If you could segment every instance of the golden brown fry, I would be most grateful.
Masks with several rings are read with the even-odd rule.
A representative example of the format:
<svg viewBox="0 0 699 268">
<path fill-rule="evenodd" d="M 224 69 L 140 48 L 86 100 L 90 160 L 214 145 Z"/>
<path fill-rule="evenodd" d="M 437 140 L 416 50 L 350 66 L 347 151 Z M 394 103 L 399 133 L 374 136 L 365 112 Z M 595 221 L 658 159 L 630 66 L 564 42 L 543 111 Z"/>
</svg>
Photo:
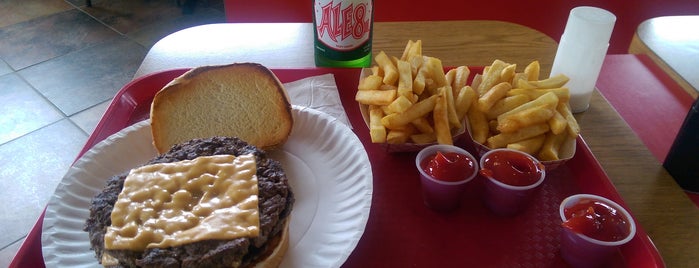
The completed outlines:
<svg viewBox="0 0 699 268">
<path fill-rule="evenodd" d="M 401 113 L 396 113 L 387 115 L 381 120 L 384 126 L 390 129 L 396 129 L 404 126 L 412 121 L 424 116 L 429 113 L 434 109 L 437 99 L 437 95 L 433 95 L 428 98 L 413 104 L 410 108 L 405 111 Z"/>
<path fill-rule="evenodd" d="M 527 78 L 527 74 L 523 73 L 515 73 L 515 74 L 512 79 L 511 83 L 513 86 L 517 86 L 520 80 L 526 80 Z"/>
<path fill-rule="evenodd" d="M 509 65 L 501 60 L 495 60 L 488 68 L 487 73 L 484 69 L 482 80 L 477 88 L 477 92 L 478 92 L 480 96 L 488 90 L 503 81 L 500 80 L 503 69 Z"/>
<path fill-rule="evenodd" d="M 403 112 L 413 105 L 413 102 L 405 96 L 398 96 L 393 102 L 388 105 L 388 110 L 392 113 L 399 113 Z"/>
<path fill-rule="evenodd" d="M 545 89 L 554 88 L 559 88 L 564 86 L 569 80 L 569 79 L 566 75 L 562 74 L 558 74 L 558 75 L 542 80 L 534 81 L 528 81 L 528 83 L 537 88 Z"/>
<path fill-rule="evenodd" d="M 515 88 L 524 89 L 537 89 L 533 85 L 529 83 L 529 81 L 522 79 L 518 80 L 517 80 L 515 85 L 514 86 Z"/>
<path fill-rule="evenodd" d="M 547 123 L 549 119 L 554 116 L 554 109 L 543 106 L 537 106 L 514 113 L 512 113 L 498 120 L 497 130 L 502 133 L 506 133 L 513 132 L 521 128 L 537 124 L 543 123 Z"/>
<path fill-rule="evenodd" d="M 573 137 L 577 137 L 580 132 L 580 127 L 577 121 L 573 115 L 568 104 L 566 103 L 559 103 L 557 107 L 558 112 L 560 112 L 563 117 L 566 118 L 568 125 L 567 123 L 567 128 L 569 136 Z"/>
<path fill-rule="evenodd" d="M 388 105 L 380 105 L 382 106 L 377 106 L 380 107 L 383 112 L 384 116 L 390 114 L 395 113 L 389 109 Z"/>
<path fill-rule="evenodd" d="M 419 132 L 424 133 L 433 133 L 434 129 L 429 121 L 426 117 L 421 117 L 417 119 L 410 122 Z"/>
<path fill-rule="evenodd" d="M 524 72 L 525 73 L 527 78 L 526 80 L 531 81 L 539 80 L 540 72 L 540 66 L 539 62 L 535 60 L 525 67 Z"/>
<path fill-rule="evenodd" d="M 484 113 L 477 109 L 476 105 L 472 105 L 468 113 L 468 117 L 471 129 L 471 133 L 473 140 L 481 144 L 485 144 L 489 134 L 489 125 Z"/>
<path fill-rule="evenodd" d="M 372 74 L 378 76 L 383 77 L 384 73 L 383 75 L 383 70 L 378 66 L 372 66 L 371 69 Z"/>
<path fill-rule="evenodd" d="M 441 87 L 448 86 L 443 66 L 441 60 L 437 58 L 433 57 L 428 57 L 428 61 L 431 66 L 430 71 L 431 69 L 431 74 L 432 78 L 435 82 L 435 86 L 438 88 Z"/>
<path fill-rule="evenodd" d="M 396 67 L 391 59 L 386 55 L 384 51 L 380 51 L 375 57 L 375 60 L 379 66 L 383 69 L 384 72 L 383 83 L 389 85 L 394 85 L 398 79 L 399 74 Z"/>
<path fill-rule="evenodd" d="M 466 86 L 467 85 L 467 81 L 470 74 L 470 70 L 468 67 L 464 66 L 460 66 L 455 69 L 456 71 L 454 79 L 452 83 L 451 84 L 453 90 L 459 90 Z M 458 95 L 458 91 L 457 94 L 455 95 Z"/>
<path fill-rule="evenodd" d="M 561 146 L 568 136 L 564 134 L 558 134 L 558 135 L 551 133 L 546 134 L 546 139 L 538 155 L 538 159 L 542 161 L 548 161 L 559 160 L 559 153 Z"/>
<path fill-rule="evenodd" d="M 544 106 L 548 108 L 555 108 L 558 104 L 558 97 L 554 93 L 550 92 L 545 94 L 538 98 L 521 105 L 513 109 L 498 116 L 498 120 L 509 114 L 518 112 L 527 109 L 534 107 L 540 106 Z"/>
<path fill-rule="evenodd" d="M 451 69 L 445 74 L 446 80 L 447 85 L 452 86 L 456 75 L 456 69 Z M 452 88 L 453 90 L 453 87 Z"/>
<path fill-rule="evenodd" d="M 568 124 L 567 120 L 558 110 L 554 110 L 554 114 L 553 116 L 548 122 L 549 125 L 552 133 L 556 134 L 560 134 L 561 133 L 567 129 L 567 124 Z"/>
<path fill-rule="evenodd" d="M 358 90 L 355 96 L 355 100 L 360 103 L 368 105 L 389 105 L 396 97 L 396 90 Z"/>
<path fill-rule="evenodd" d="M 447 87 L 442 87 L 439 94 L 435 96 L 438 96 L 433 112 L 434 132 L 436 136 L 438 144 L 445 144 L 452 145 L 453 143 L 452 136 L 450 130 L 450 125 L 448 113 L 447 97 L 445 96 Z"/>
<path fill-rule="evenodd" d="M 410 64 L 406 61 L 399 60 L 397 63 L 399 76 L 398 85 L 398 92 L 397 92 L 399 96 L 408 96 L 412 95 L 413 91 L 412 86 L 413 88 L 413 80 L 411 68 Z"/>
<path fill-rule="evenodd" d="M 530 99 L 535 99 L 549 92 L 553 92 L 559 98 L 559 102 L 568 102 L 570 98 L 570 91 L 566 86 L 561 88 L 551 88 L 547 89 L 531 88 L 516 88 L 511 90 L 507 92 L 507 96 L 512 96 L 516 95 L 523 94 L 527 95 Z"/>
<path fill-rule="evenodd" d="M 480 92 L 477 90 L 480 85 L 482 81 L 482 74 L 475 74 L 471 84 L 471 86 L 479 95 L 477 96 L 480 96 Z"/>
<path fill-rule="evenodd" d="M 517 87 L 512 89 L 507 92 L 506 96 L 510 97 L 511 96 L 521 95 L 525 95 L 529 97 L 533 96 L 537 93 L 534 93 L 538 90 L 534 88 L 527 88 Z M 534 97 L 538 97 L 540 96 L 536 96 Z"/>
<path fill-rule="evenodd" d="M 542 146 L 545 140 L 546 136 L 545 134 L 541 134 L 532 138 L 527 139 L 517 142 L 508 144 L 505 148 L 511 149 L 518 150 L 529 154 L 535 156 Z"/>
<path fill-rule="evenodd" d="M 386 134 L 386 129 L 381 122 L 381 118 L 385 115 L 382 110 L 379 106 L 369 105 L 368 109 L 369 111 L 369 122 L 370 122 L 369 126 L 371 139 L 373 143 L 382 143 L 386 142 L 387 132 Z"/>
<path fill-rule="evenodd" d="M 423 68 L 426 68 L 425 79 L 425 88 L 430 95 L 437 94 L 437 89 L 447 85 L 446 75 L 442 66 L 441 60 L 436 58 L 427 56 L 423 56 Z M 419 76 L 419 70 L 418 73 Z"/>
<path fill-rule="evenodd" d="M 413 40 L 409 40 L 407 43 L 402 55 L 400 58 L 400 60 L 407 61 L 409 58 L 409 52 L 411 51 L 411 47 L 413 46 L 415 42 Z"/>
<path fill-rule="evenodd" d="M 425 88 L 428 89 L 430 95 L 436 94 L 436 90 L 437 88 L 433 78 L 431 77 L 429 77 L 425 79 Z"/>
<path fill-rule="evenodd" d="M 408 59 L 415 57 L 422 57 L 422 44 L 421 40 L 416 40 L 410 48 L 407 58 Z"/>
<path fill-rule="evenodd" d="M 387 135 L 386 142 L 392 144 L 400 144 L 405 143 L 409 141 L 411 135 L 413 135 L 414 131 L 415 130 L 407 129 L 393 129 L 389 131 Z"/>
<path fill-rule="evenodd" d="M 360 80 L 358 87 L 358 90 L 379 90 L 379 89 L 382 84 L 382 77 L 375 75 L 370 75 Z"/>
<path fill-rule="evenodd" d="M 501 99 L 494 104 L 486 114 L 487 119 L 495 119 L 500 115 L 517 107 L 530 101 L 530 98 L 526 95 L 514 95 L 516 96 L 511 96 Z"/>
<path fill-rule="evenodd" d="M 409 60 L 411 67 L 411 71 L 414 78 L 417 74 L 420 67 L 422 66 L 423 62 L 423 57 L 421 56 L 412 56 Z"/>
<path fill-rule="evenodd" d="M 398 87 L 394 85 L 390 85 L 382 84 L 379 88 L 379 90 L 393 90 L 397 91 Z"/>
<path fill-rule="evenodd" d="M 506 96 L 507 92 L 511 89 L 511 84 L 507 82 L 501 82 L 488 90 L 482 94 L 478 100 L 478 109 L 483 112 L 487 111 L 499 100 Z"/>
<path fill-rule="evenodd" d="M 413 90 L 415 94 L 421 95 L 426 87 L 427 84 L 426 79 L 427 74 L 428 76 L 429 70 L 429 66 L 423 62 L 419 68 L 418 69 L 413 82 Z"/>
<path fill-rule="evenodd" d="M 502 70 L 500 76 L 500 80 L 498 81 L 506 82 L 510 83 L 508 82 L 512 81 L 515 74 L 516 68 L 516 64 L 509 64 Z"/>
<path fill-rule="evenodd" d="M 438 89 L 439 94 L 442 94 L 446 99 L 446 101 L 449 125 L 453 128 L 461 128 L 461 121 L 456 112 L 454 100 L 454 96 L 452 95 L 452 91 L 450 86 L 446 86 Z"/>
<path fill-rule="evenodd" d="M 513 143 L 530 138 L 546 133 L 549 129 L 548 124 L 544 123 L 543 124 L 539 124 L 521 128 L 514 132 L 506 133 L 501 133 L 491 137 L 487 139 L 487 146 L 492 149 L 505 147 L 508 144 Z"/>
<path fill-rule="evenodd" d="M 460 90 L 458 95 L 455 100 L 455 105 L 457 116 L 460 120 L 464 118 L 471 106 L 475 101 L 476 97 L 476 93 L 474 89 L 469 86 L 465 86 Z"/>
<path fill-rule="evenodd" d="M 392 63 L 394 64 L 392 65 L 396 67 L 396 71 L 397 69 L 397 65 L 399 60 L 400 59 L 394 56 L 391 56 L 390 58 Z"/>
</svg>

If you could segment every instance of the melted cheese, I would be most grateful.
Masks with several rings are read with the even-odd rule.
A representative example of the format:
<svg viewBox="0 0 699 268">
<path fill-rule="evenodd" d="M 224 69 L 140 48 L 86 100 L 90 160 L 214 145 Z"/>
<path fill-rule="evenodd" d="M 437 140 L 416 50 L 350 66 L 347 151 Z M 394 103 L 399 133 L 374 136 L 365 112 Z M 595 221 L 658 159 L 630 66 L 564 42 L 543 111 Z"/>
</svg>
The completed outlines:
<svg viewBox="0 0 699 268">
<path fill-rule="evenodd" d="M 258 189 L 255 158 L 252 154 L 237 157 L 230 155 L 216 155 L 177 162 L 148 165 L 132 170 L 125 180 L 123 190 L 119 195 L 111 215 L 112 222 L 105 235 L 105 248 L 141 251 L 147 248 L 161 248 L 182 245 L 209 239 L 229 239 L 259 236 Z"/>
</svg>

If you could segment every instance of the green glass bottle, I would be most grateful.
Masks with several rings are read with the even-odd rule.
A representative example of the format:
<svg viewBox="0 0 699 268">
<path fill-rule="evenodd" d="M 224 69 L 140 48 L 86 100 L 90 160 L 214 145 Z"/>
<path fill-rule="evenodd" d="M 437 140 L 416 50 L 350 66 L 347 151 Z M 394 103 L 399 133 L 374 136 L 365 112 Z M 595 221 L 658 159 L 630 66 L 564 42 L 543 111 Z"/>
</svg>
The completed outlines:
<svg viewBox="0 0 699 268">
<path fill-rule="evenodd" d="M 314 43 L 315 65 L 321 67 L 370 67 L 372 60 L 373 4 L 373 0 L 314 0 Z"/>
</svg>

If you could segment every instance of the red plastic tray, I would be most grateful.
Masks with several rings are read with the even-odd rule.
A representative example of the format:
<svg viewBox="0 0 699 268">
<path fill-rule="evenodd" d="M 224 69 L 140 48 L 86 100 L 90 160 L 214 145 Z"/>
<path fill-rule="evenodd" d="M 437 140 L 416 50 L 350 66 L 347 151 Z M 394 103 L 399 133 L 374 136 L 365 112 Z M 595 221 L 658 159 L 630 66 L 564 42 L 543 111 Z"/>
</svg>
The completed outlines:
<svg viewBox="0 0 699 268">
<path fill-rule="evenodd" d="M 420 188 L 417 170 L 413 169 L 415 153 L 388 153 L 378 145 L 370 142 L 369 132 L 362 118 L 357 104 L 354 100 L 360 69 L 334 69 L 314 68 L 273 70 L 283 83 L 311 76 L 329 73 L 334 73 L 342 101 L 355 132 L 364 145 L 372 164 L 374 186 L 371 213 L 363 236 L 343 267 L 441 267 L 567 267 L 559 253 L 559 229 L 558 204 L 567 196 L 579 193 L 589 193 L 603 196 L 626 206 L 600 165 L 592 154 L 582 138 L 577 139 L 577 154 L 563 166 L 548 174 L 539 195 L 528 210 L 516 217 L 504 218 L 494 216 L 483 206 L 479 198 L 478 181 L 472 185 L 459 210 L 448 214 L 434 212 L 425 207 L 420 196 Z M 133 81 L 119 91 L 80 154 L 101 140 L 131 124 L 147 118 L 151 102 L 155 92 L 172 79 L 187 70 L 178 69 L 149 75 Z M 622 247 L 610 262 L 610 267 L 665 267 L 661 257 L 642 227 L 638 226 L 636 237 L 628 244 Z M 38 220 L 9 267 L 43 267 L 41 232 L 42 215 Z"/>
</svg>

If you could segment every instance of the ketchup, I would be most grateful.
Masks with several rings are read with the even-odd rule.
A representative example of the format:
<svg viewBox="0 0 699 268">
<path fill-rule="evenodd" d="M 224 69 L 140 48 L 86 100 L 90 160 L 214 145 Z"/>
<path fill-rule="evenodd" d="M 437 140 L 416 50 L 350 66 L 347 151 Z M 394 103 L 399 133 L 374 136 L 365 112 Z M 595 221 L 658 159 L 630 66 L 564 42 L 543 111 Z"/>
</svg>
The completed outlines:
<svg viewBox="0 0 699 268">
<path fill-rule="evenodd" d="M 606 204 L 599 201 L 587 199 L 584 199 L 570 207 L 564 209 L 564 214 L 567 220 L 563 222 L 563 226 L 570 229 L 575 232 L 582 234 L 594 239 L 602 241 L 612 242 L 621 240 L 628 236 L 630 232 L 630 225 L 626 218 L 616 209 Z"/>
<path fill-rule="evenodd" d="M 500 151 L 492 151 L 485 160 L 480 172 L 482 176 L 493 178 L 503 183 L 514 186 L 525 186 L 533 184 L 540 179 L 541 176 L 544 169 L 543 165 L 535 161 L 523 154 L 512 151 L 502 150 Z"/>
<path fill-rule="evenodd" d="M 438 180 L 451 182 L 460 181 L 465 179 L 475 172 L 475 162 L 467 156 L 456 152 L 438 152 L 426 158 L 420 163 L 420 165 L 424 172 Z"/>
</svg>

